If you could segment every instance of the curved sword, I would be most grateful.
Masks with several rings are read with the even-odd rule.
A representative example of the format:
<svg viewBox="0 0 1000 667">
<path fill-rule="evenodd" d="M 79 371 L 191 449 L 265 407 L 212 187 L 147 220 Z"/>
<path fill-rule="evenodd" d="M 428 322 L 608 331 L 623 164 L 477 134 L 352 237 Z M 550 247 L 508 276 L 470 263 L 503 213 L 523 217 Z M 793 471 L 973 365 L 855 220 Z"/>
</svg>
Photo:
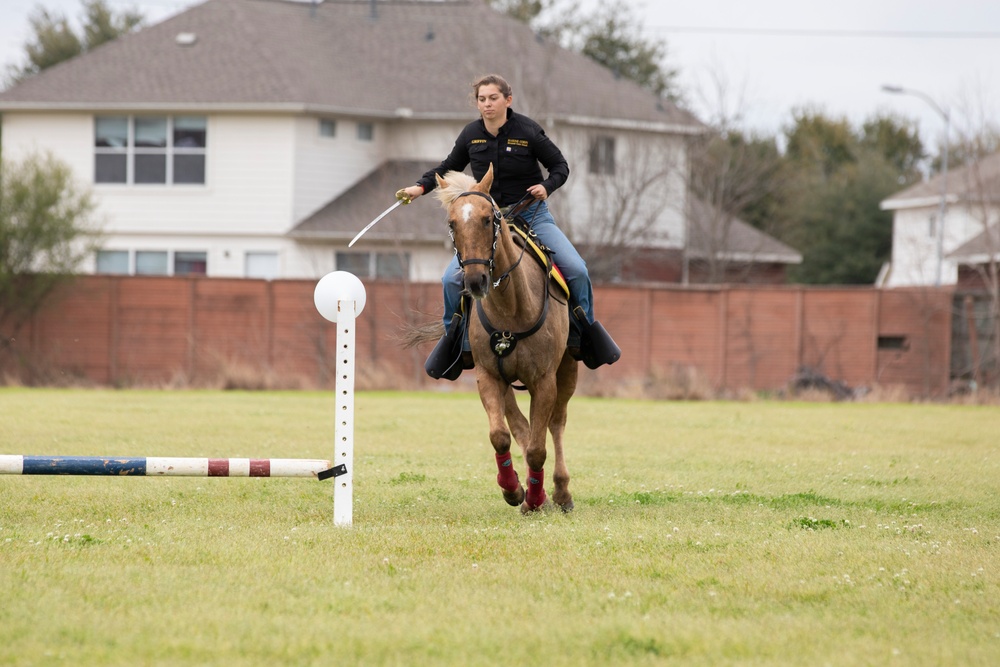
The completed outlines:
<svg viewBox="0 0 1000 667">
<path fill-rule="evenodd" d="M 397 201 L 389 207 L 368 224 L 352 239 L 348 245 L 350 249 L 366 232 L 382 219 L 394 210 L 401 205 L 408 204 L 412 201 L 402 189 L 395 193 Z"/>
</svg>

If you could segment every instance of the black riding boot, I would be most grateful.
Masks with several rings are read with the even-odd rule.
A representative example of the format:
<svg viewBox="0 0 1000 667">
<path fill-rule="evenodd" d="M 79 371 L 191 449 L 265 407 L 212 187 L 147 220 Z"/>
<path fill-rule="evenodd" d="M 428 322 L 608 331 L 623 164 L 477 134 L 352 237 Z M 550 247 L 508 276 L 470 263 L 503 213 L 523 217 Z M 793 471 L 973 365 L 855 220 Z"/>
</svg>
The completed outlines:
<svg viewBox="0 0 1000 667">
<path fill-rule="evenodd" d="M 425 372 L 434 379 L 445 379 L 454 381 L 459 377 L 464 369 L 473 367 L 464 359 L 463 348 L 466 329 L 464 319 L 460 314 L 455 314 L 445 334 L 437 343 L 425 362 Z"/>
<path fill-rule="evenodd" d="M 581 307 L 577 306 L 573 311 L 573 324 L 580 332 L 579 354 L 578 359 L 583 361 L 588 368 L 595 369 L 604 364 L 610 365 L 621 358 L 621 350 L 600 322 L 596 320 L 592 323 L 588 321 L 586 315 Z"/>
</svg>

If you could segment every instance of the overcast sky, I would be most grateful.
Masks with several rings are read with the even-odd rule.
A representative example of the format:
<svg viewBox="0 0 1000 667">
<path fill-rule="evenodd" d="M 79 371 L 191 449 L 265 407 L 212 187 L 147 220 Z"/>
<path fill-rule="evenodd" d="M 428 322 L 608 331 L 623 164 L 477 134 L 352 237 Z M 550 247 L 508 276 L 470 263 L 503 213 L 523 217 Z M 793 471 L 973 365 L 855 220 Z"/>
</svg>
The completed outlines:
<svg viewBox="0 0 1000 667">
<path fill-rule="evenodd" d="M 878 112 L 893 112 L 918 121 L 924 141 L 934 146 L 943 131 L 943 119 L 929 104 L 916 97 L 881 93 L 881 84 L 895 84 L 924 93 L 957 116 L 972 97 L 1000 118 L 1000 0 L 839 0 L 835 3 L 807 0 L 625 0 L 650 36 L 667 40 L 668 66 L 680 72 L 680 83 L 695 111 L 706 120 L 723 107 L 729 116 L 741 110 L 745 126 L 773 134 L 789 123 L 794 108 L 812 107 L 834 117 L 847 116 L 855 125 Z M 1 0 L 0 5 L 0 61 L 5 65 L 20 59 L 30 32 L 28 15 L 38 4 L 77 20 L 82 13 L 80 0 Z M 198 3 L 191 0 L 106 0 L 115 11 L 136 7 L 154 23 Z M 723 81 L 726 92 L 720 99 L 714 81 Z M 585 8 L 610 0 L 581 0 Z"/>
</svg>

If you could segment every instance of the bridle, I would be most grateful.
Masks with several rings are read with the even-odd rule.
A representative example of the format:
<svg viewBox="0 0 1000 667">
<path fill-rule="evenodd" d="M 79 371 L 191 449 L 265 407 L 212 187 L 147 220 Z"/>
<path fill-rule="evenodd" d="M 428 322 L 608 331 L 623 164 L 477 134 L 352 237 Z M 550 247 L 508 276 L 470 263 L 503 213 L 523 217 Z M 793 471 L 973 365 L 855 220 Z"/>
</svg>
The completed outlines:
<svg viewBox="0 0 1000 667">
<path fill-rule="evenodd" d="M 503 215 L 493 199 L 490 195 L 476 191 L 466 191 L 455 197 L 455 201 L 462 197 L 469 196 L 477 196 L 485 198 L 491 205 L 493 212 L 493 240 L 489 259 L 472 258 L 474 259 L 463 259 L 455 243 L 454 230 L 450 230 L 449 232 L 458 262 L 460 267 L 464 269 L 468 265 L 482 265 L 486 266 L 491 276 L 494 268 L 496 251 L 500 230 L 500 226 L 503 221 Z"/>
<path fill-rule="evenodd" d="M 449 231 L 450 236 L 460 268 L 464 269 L 466 265 L 473 265 L 477 264 L 486 266 L 492 281 L 496 250 L 501 226 L 504 220 L 503 212 L 499 209 L 494 200 L 490 195 L 477 191 L 465 191 L 456 196 L 453 201 L 457 201 L 461 197 L 472 195 L 484 198 L 490 203 L 493 211 L 493 241 L 489 259 L 463 259 L 455 243 L 454 230 Z M 515 204 L 509 207 L 509 213 L 512 217 L 522 210 L 530 206 L 534 199 L 530 194 L 526 194 Z M 498 278 L 492 282 L 493 288 L 497 288 L 520 263 L 527 245 L 523 245 L 518 259 Z"/>
<path fill-rule="evenodd" d="M 514 349 L 519 341 L 529 337 L 541 329 L 547 317 L 549 306 L 548 278 L 542 280 L 543 304 L 541 312 L 534 325 L 525 331 L 519 332 L 497 329 L 489 320 L 480 301 L 476 302 L 477 313 L 481 324 L 490 338 L 490 347 L 497 360 L 499 374 L 504 381 L 515 389 L 523 390 L 524 386 L 514 385 L 515 379 L 508 376 L 504 368 L 504 360 Z M 456 196 L 454 201 L 462 197 L 472 195 L 482 197 L 489 201 L 493 210 L 493 242 L 489 259 L 463 259 L 455 243 L 454 230 L 449 231 L 460 268 L 476 264 L 487 266 L 494 289 L 504 280 L 520 264 L 527 242 L 522 245 L 520 257 L 498 279 L 492 281 L 496 250 L 501 227 L 504 221 L 504 216 L 490 195 L 476 191 L 467 191 Z M 527 196 L 510 208 L 514 211 L 519 209 Z M 548 260 L 545 272 L 546 277 L 551 267 L 551 260 Z"/>
</svg>

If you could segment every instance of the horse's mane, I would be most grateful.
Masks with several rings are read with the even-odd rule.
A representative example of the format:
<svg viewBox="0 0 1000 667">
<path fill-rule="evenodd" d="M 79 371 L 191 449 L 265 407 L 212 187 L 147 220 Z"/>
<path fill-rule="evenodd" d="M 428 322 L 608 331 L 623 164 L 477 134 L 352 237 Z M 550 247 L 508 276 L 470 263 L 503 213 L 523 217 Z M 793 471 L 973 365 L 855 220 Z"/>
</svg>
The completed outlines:
<svg viewBox="0 0 1000 667">
<path fill-rule="evenodd" d="M 441 202 L 443 207 L 447 208 L 459 195 L 472 189 L 478 183 L 474 178 L 463 172 L 453 171 L 449 171 L 444 175 L 443 179 L 447 182 L 447 186 L 437 188 L 433 195 Z"/>
</svg>

